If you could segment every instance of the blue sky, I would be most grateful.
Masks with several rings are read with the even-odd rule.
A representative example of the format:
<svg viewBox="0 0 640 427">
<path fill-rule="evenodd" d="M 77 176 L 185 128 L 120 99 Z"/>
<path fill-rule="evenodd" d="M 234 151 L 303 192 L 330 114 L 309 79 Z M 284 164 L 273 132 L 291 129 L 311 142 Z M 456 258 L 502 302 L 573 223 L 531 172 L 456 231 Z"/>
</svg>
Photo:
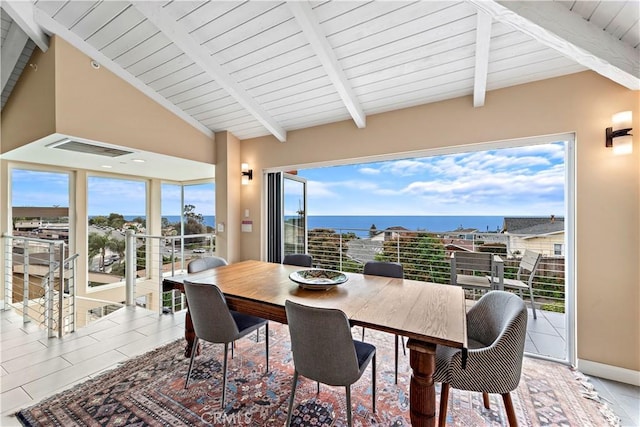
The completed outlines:
<svg viewBox="0 0 640 427">
<path fill-rule="evenodd" d="M 308 215 L 484 215 L 543 216 L 564 214 L 565 150 L 564 142 L 524 147 L 371 163 L 353 166 L 339 166 L 300 171 L 299 175 L 308 180 Z"/>
<path fill-rule="evenodd" d="M 299 171 L 299 175 L 308 180 L 308 215 L 494 215 L 543 216 L 564 214 L 565 150 L 564 142 L 524 147 L 371 163 L 357 165 L 326 167 Z M 143 182 L 93 177 L 89 179 L 89 215 L 107 215 L 112 212 L 128 215 L 144 214 L 145 188 Z M 68 177 L 64 174 L 14 169 L 13 174 L 12 206 L 68 206 Z M 197 205 L 197 212 L 212 216 L 214 208 L 212 184 L 185 188 L 185 203 Z M 180 201 L 178 186 L 163 185 L 162 215 L 179 215 Z"/>
</svg>

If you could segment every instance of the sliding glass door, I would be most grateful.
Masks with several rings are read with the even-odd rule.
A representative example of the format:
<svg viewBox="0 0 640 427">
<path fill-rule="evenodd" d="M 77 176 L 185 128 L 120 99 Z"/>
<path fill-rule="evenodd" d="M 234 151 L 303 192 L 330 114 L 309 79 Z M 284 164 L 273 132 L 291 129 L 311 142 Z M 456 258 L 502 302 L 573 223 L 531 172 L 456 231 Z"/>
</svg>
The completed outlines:
<svg viewBox="0 0 640 427">
<path fill-rule="evenodd" d="M 281 262 L 283 256 L 292 253 L 305 253 L 307 249 L 307 226 L 306 213 L 307 205 L 306 201 L 307 183 L 305 179 L 290 173 L 277 172 L 268 174 L 267 180 L 268 190 L 268 261 L 273 262 Z"/>
</svg>

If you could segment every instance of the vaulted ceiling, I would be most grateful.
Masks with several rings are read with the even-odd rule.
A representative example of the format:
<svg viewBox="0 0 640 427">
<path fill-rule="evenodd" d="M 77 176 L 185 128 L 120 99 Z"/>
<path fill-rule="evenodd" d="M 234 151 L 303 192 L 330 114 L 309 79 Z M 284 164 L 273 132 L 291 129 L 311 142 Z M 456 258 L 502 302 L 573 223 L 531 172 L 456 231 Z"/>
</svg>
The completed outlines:
<svg viewBox="0 0 640 427">
<path fill-rule="evenodd" d="M 640 1 L 627 1 L 397 1 L 298 1 L 294 2 L 252 1 L 44 1 L 2 1 L 2 107 L 34 49 L 47 50 L 49 36 L 56 34 L 206 134 L 227 129 L 241 139 L 271 134 L 283 142 L 290 130 L 349 119 L 358 127 L 365 127 L 367 115 L 469 95 L 474 107 L 483 107 L 487 91 L 590 69 L 632 90 L 640 90 Z"/>
</svg>

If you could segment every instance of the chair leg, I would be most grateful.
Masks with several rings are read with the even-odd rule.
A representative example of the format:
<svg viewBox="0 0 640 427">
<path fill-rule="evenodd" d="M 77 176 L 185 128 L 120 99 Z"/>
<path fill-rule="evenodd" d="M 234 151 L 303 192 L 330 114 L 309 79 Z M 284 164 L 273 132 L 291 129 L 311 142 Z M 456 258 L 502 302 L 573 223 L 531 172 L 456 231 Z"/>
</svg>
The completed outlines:
<svg viewBox="0 0 640 427">
<path fill-rule="evenodd" d="M 531 286 L 530 285 L 529 290 L 531 303 L 533 314 L 534 319 L 537 319 L 536 311 L 535 306 L 533 294 L 533 290 Z"/>
<path fill-rule="evenodd" d="M 512 401 L 510 394 L 511 393 L 506 393 L 502 395 L 510 427 L 517 427 L 518 424 Z"/>
<path fill-rule="evenodd" d="M 228 351 L 229 343 L 225 343 L 224 346 L 223 372 L 223 380 L 222 397 L 221 406 L 223 410 L 225 406 L 226 387 L 227 377 L 227 367 Z M 232 353 L 233 351 L 233 343 L 232 345 Z"/>
<path fill-rule="evenodd" d="M 484 406 L 486 409 L 490 409 L 490 403 L 489 394 L 485 392 L 482 393 L 483 398 L 483 402 Z"/>
<path fill-rule="evenodd" d="M 375 414 L 376 411 L 376 353 L 374 353 L 372 360 L 372 409 Z"/>
<path fill-rule="evenodd" d="M 193 365 L 196 353 L 197 353 L 196 349 L 198 344 L 198 339 L 197 335 L 194 339 L 192 347 L 191 355 L 187 375 L 185 382 L 185 387 L 183 388 L 187 389 L 189 380 Z"/>
<path fill-rule="evenodd" d="M 265 327 L 265 343 L 266 363 L 266 373 L 270 372 L 269 371 L 269 326 L 268 321 Z"/>
<path fill-rule="evenodd" d="M 440 405 L 439 412 L 438 427 L 442 427 L 446 426 L 446 419 L 448 403 L 450 385 L 447 383 L 441 383 L 441 388 Z"/>
<path fill-rule="evenodd" d="M 351 399 L 350 386 L 345 386 L 346 392 L 346 403 L 347 417 L 348 427 L 352 427 L 352 416 L 351 403 Z"/>
<path fill-rule="evenodd" d="M 291 426 L 291 423 L 293 407 L 294 400 L 296 388 L 297 383 L 298 373 L 295 369 L 294 371 L 291 394 L 289 402 L 287 421 L 286 426 Z"/>
<path fill-rule="evenodd" d="M 399 336 L 395 334 L 395 375 L 394 380 L 396 385 L 398 382 L 398 352 Z"/>
<path fill-rule="evenodd" d="M 365 335 L 365 329 L 366 328 L 362 327 L 362 337 L 361 341 L 364 341 Z"/>
<path fill-rule="evenodd" d="M 404 337 L 399 338 L 401 339 L 402 347 L 403 351 L 403 355 L 406 356 L 406 349 L 405 344 Z"/>
</svg>

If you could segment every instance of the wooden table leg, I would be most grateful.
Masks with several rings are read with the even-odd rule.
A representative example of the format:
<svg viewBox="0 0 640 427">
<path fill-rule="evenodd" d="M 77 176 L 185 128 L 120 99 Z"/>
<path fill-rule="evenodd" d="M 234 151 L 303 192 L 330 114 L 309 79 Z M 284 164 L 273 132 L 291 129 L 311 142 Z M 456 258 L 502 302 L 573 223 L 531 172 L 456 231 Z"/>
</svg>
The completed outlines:
<svg viewBox="0 0 640 427">
<path fill-rule="evenodd" d="M 436 346 L 437 345 L 409 339 L 407 346 L 410 350 L 410 365 L 412 369 L 412 373 L 410 383 L 410 417 L 412 426 L 429 427 L 434 427 L 436 424 L 436 398 L 435 385 L 433 379 L 433 375 L 435 371 L 435 358 Z"/>
</svg>

